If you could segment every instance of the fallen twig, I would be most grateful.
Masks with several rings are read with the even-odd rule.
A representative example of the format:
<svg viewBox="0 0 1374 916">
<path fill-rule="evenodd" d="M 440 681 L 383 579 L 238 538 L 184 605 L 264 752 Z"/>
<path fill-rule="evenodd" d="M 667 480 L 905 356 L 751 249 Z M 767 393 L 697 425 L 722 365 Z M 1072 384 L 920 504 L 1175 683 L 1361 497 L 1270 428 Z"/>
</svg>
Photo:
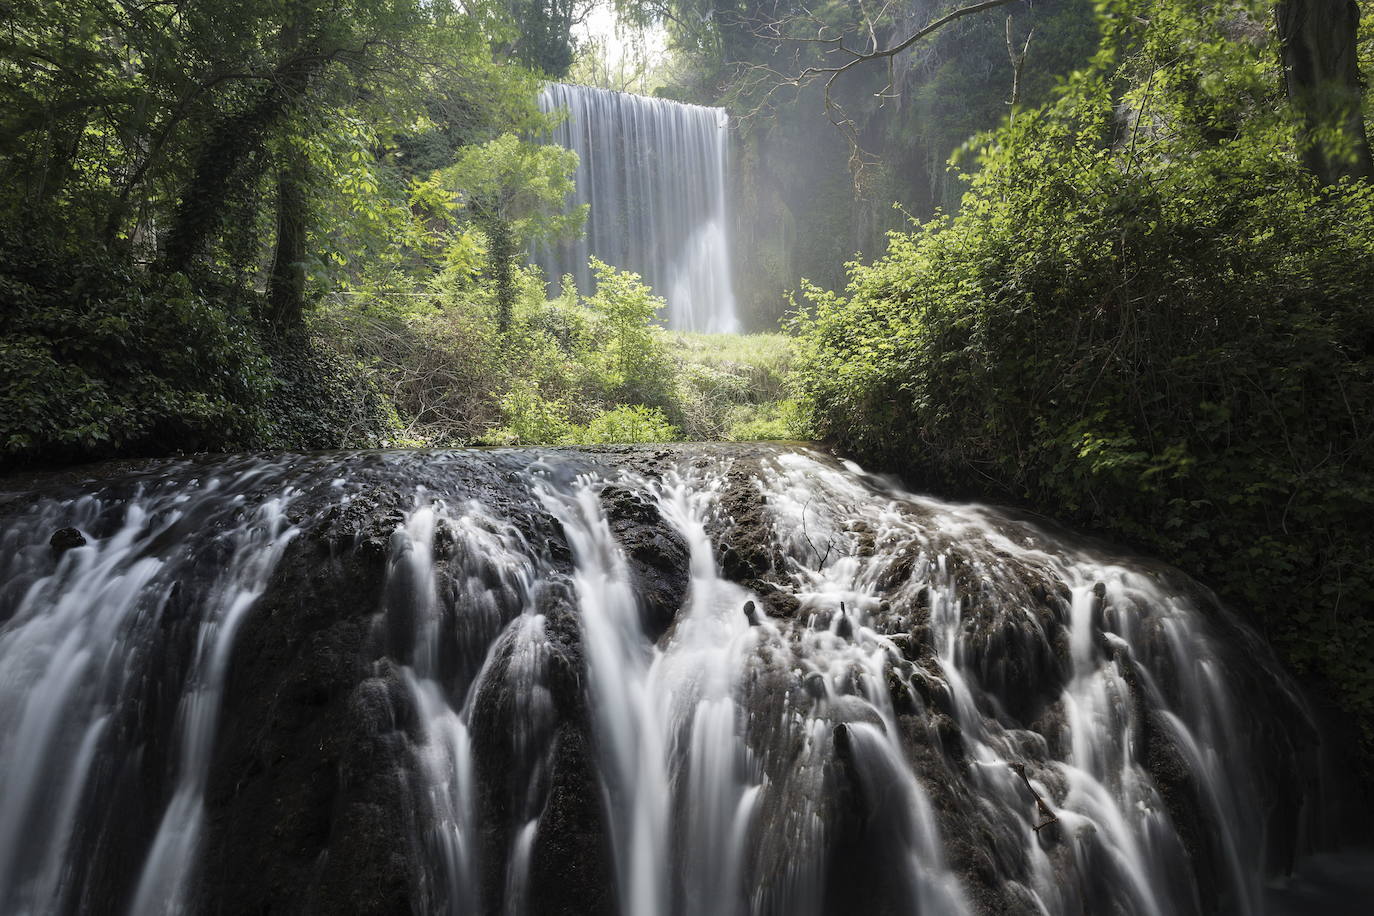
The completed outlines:
<svg viewBox="0 0 1374 916">
<path fill-rule="evenodd" d="M 1041 829 L 1057 822 L 1058 817 L 1031 784 L 1024 765 L 1017 763 L 1008 764 L 1022 779 L 1036 800 L 1038 810 L 1044 819 L 1038 824 L 1033 825 L 1033 830 L 1038 834 Z"/>
</svg>

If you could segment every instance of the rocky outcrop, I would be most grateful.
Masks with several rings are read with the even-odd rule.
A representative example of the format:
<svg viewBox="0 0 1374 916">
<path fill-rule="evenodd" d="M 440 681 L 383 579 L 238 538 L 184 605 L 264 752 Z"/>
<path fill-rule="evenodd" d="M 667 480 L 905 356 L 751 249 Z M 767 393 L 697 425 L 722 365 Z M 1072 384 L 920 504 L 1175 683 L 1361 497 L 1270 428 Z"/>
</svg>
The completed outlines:
<svg viewBox="0 0 1374 916">
<path fill-rule="evenodd" d="M 209 825 L 202 894 L 204 912 L 218 914 L 337 912 L 398 916 L 412 912 L 411 890 L 417 883 L 408 817 L 414 815 L 404 786 L 414 714 L 393 665 L 384 661 L 373 617 L 380 605 L 386 569 L 382 514 L 365 520 L 355 544 L 324 528 L 296 541 L 283 559 L 271 585 L 240 634 L 225 695 L 221 729 L 206 803 Z"/>
<path fill-rule="evenodd" d="M 268 589 L 244 624 L 235 645 L 207 798 L 208 831 L 198 898 L 206 914 L 333 913 L 397 916 L 441 907 L 426 871 L 434 866 L 417 842 L 430 828 L 414 780 L 423 728 L 400 666 L 411 662 L 413 620 L 405 617 L 408 596 L 395 594 L 388 580 L 397 547 L 394 535 L 414 501 L 414 481 L 387 483 L 388 468 L 365 467 L 355 472 L 376 479 L 344 498 L 326 491 L 308 494 L 293 509 L 293 521 L 303 529 L 279 563 Z M 461 502 L 465 495 L 501 509 L 527 542 L 538 546 L 546 564 L 533 603 L 544 619 L 549 655 L 545 677 L 553 717 L 514 746 L 529 685 L 505 681 L 506 650 L 498 646 L 474 692 L 471 715 L 472 753 L 478 779 L 483 898 L 500 913 L 508 854 L 534 793 L 540 825 L 532 850 L 527 904 L 533 913 L 615 913 L 609 846 L 585 701 L 579 627 L 567 584 L 570 554 L 555 523 L 511 476 L 512 462 L 499 460 L 443 482 L 449 499 Z M 657 514 L 624 497 L 610 513 L 640 574 L 646 604 L 671 620 L 670 606 L 686 592 L 685 547 L 662 533 Z M 466 575 L 460 533 L 442 524 L 435 534 L 436 575 Z M 452 701 L 459 704 L 475 673 L 445 666 Z M 457 652 L 463 639 L 492 639 L 505 625 L 499 618 L 485 626 L 486 632 L 447 630 Z M 476 645 L 478 665 L 487 648 Z M 506 606 L 507 619 L 522 609 Z"/>
<path fill-rule="evenodd" d="M 620 544 L 632 575 L 645 631 L 651 641 L 656 641 L 671 625 L 686 596 L 689 579 L 689 549 L 681 534 L 664 520 L 648 494 L 612 484 L 602 490 L 601 497 L 609 526 Z"/>
<path fill-rule="evenodd" d="M 356 455 L 218 463 L 212 471 L 235 484 L 232 504 L 213 486 L 190 501 L 173 489 L 159 519 L 129 538 L 131 559 L 196 556 L 155 587 L 137 625 L 129 701 L 110 716 L 111 760 L 87 785 L 76 856 L 84 870 L 72 907 L 96 913 L 125 910 L 179 767 L 178 721 L 194 680 L 206 601 L 245 535 L 277 530 L 245 506 L 288 505 L 289 541 L 234 639 L 206 786 L 196 911 L 217 916 L 338 913 L 383 916 L 475 909 L 484 915 L 617 916 L 625 850 L 614 848 L 609 824 L 636 790 L 668 793 L 663 841 L 676 870 L 662 896 L 694 893 L 688 883 L 720 845 L 731 842 L 747 912 L 837 916 L 939 910 L 939 886 L 949 878 L 974 914 L 1130 911 L 1121 861 L 1137 852 L 1104 844 L 1101 833 L 1130 818 L 1148 817 L 1162 911 L 1200 914 L 1232 905 L 1226 840 L 1242 835 L 1253 867 L 1287 868 L 1307 840 L 1321 736 L 1259 638 L 1172 571 L 1074 546 L 990 515 L 941 521 L 937 504 L 846 477 L 810 517 L 843 548 L 816 557 L 784 528 L 799 504 L 769 475 L 772 449 L 732 446 L 687 453 L 685 448 Z M 650 703 L 595 708 L 589 666 L 607 654 L 586 652 L 578 574 L 556 500 L 591 479 L 613 541 L 594 517 L 578 535 L 623 555 L 642 618 L 616 614 L 627 686 L 647 693 Z M 119 495 L 79 516 L 55 505 L 25 544 L 33 557 L 0 609 L 19 606 L 12 594 L 97 552 L 131 513 Z M 705 523 L 721 568 L 693 581 L 687 541 L 655 499 L 664 478 L 703 464 L 718 498 Z M 662 774 L 628 787 L 638 776 L 609 752 L 662 753 Z M 462 818 L 443 821 L 442 780 L 463 767 Z M 471 847 L 461 892 L 449 887 L 456 845 Z M 1094 822 L 1082 793 L 1096 792 L 1114 820 Z M 123 481 L 123 494 L 190 468 Z M 1037 802 L 1066 816 L 1041 824 Z M 689 603 L 694 586 L 717 600 Z M 748 840 L 732 839 L 747 813 Z M 683 607 L 705 615 L 684 626 Z"/>
</svg>

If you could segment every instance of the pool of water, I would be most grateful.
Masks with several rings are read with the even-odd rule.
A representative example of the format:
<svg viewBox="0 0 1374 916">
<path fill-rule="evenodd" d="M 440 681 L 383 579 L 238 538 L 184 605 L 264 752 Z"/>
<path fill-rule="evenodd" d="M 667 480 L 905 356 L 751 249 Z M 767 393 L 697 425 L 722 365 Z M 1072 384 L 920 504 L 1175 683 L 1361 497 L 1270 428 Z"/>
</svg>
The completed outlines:
<svg viewBox="0 0 1374 916">
<path fill-rule="evenodd" d="M 1315 855 L 1301 861 L 1292 876 L 1271 883 L 1268 890 L 1268 916 L 1367 916 L 1374 911 L 1374 846 Z"/>
</svg>

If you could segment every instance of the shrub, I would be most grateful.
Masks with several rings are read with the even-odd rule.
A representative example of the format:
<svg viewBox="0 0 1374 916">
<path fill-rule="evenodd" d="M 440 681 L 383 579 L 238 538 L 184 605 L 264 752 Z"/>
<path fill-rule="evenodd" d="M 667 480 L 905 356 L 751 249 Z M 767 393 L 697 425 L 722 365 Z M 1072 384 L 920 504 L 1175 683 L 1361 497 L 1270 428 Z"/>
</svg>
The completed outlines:
<svg viewBox="0 0 1374 916">
<path fill-rule="evenodd" d="M 579 444 L 652 443 L 673 441 L 681 438 L 678 429 L 671 424 L 659 409 L 635 405 L 604 411 L 570 437 Z"/>
<path fill-rule="evenodd" d="M 1189 120 L 1199 111 L 1254 111 L 1270 85 L 1229 64 L 1211 82 L 1191 83 L 1169 69 L 1196 66 L 1196 52 L 1153 49 L 1161 64 L 1150 95 L 1113 96 L 1119 82 L 1084 73 L 1054 108 L 1024 115 L 985 141 L 984 166 L 961 213 L 892 237 L 887 255 L 870 266 L 853 265 L 845 295 L 814 291 L 815 315 L 801 318 L 800 386 L 819 433 L 878 465 L 905 470 L 944 487 L 1028 502 L 1048 514 L 1120 537 L 1173 561 L 1203 579 L 1266 631 L 1291 667 L 1329 680 L 1374 742 L 1374 427 L 1367 414 L 1374 390 L 1374 192 L 1365 182 L 1320 190 L 1285 145 L 1283 123 L 1247 113 L 1220 139 Z M 1148 139 L 1117 119 L 1119 107 L 1152 105 Z M 1163 91 L 1175 83 L 1220 96 L 1185 102 Z"/>
<path fill-rule="evenodd" d="M 724 438 L 730 441 L 805 440 L 811 437 L 804 410 L 796 398 L 756 405 L 746 405 L 733 408 L 727 416 L 727 428 Z"/>
<path fill-rule="evenodd" d="M 721 335 L 673 332 L 665 335 L 676 378 L 671 416 L 692 440 L 713 440 L 737 437 L 733 426 L 761 417 L 789 395 L 788 373 L 791 363 L 791 340 L 782 334 Z M 757 438 L 780 438 L 760 432 Z"/>
<path fill-rule="evenodd" d="M 618 270 L 593 257 L 591 266 L 596 278 L 596 290 L 581 301 L 594 317 L 590 331 L 592 347 L 589 354 L 592 369 L 606 398 L 614 402 L 666 406 L 671 398 L 672 381 L 665 350 L 655 331 L 658 311 L 664 304 L 636 274 Z"/>
<path fill-rule="evenodd" d="M 249 309 L 242 305 L 212 303 L 178 276 L 157 277 L 131 272 L 114 262 L 6 242 L 0 252 L 0 444 L 0 459 L 7 463 L 59 463 L 119 455 L 158 455 L 177 450 L 220 450 L 261 442 L 268 431 L 268 404 L 275 385 L 268 356 L 258 342 Z"/>
<path fill-rule="evenodd" d="M 534 384 L 523 382 L 512 387 L 502 399 L 501 406 L 506 418 L 506 424 L 490 431 L 481 439 L 486 444 L 509 445 L 549 445 L 564 444 L 574 438 L 577 428 L 568 418 L 568 406 L 561 401 L 545 397 Z"/>
</svg>

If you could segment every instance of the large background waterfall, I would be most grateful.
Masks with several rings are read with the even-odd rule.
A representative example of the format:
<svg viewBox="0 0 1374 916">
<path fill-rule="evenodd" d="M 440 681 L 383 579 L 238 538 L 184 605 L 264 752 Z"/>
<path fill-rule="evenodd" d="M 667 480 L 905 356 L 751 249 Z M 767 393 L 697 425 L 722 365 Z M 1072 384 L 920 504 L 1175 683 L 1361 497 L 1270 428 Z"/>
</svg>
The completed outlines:
<svg viewBox="0 0 1374 916">
<path fill-rule="evenodd" d="M 1260 642 L 1182 575 L 990 510 L 920 497 L 814 452 L 756 446 L 576 451 L 402 452 L 169 464 L 0 495 L 0 910 L 7 914 L 292 912 L 693 916 L 896 914 L 1255 914 L 1274 912 L 1265 879 L 1321 839 L 1315 732 L 1305 707 Z"/>
<path fill-rule="evenodd" d="M 593 255 L 612 265 L 639 273 L 667 302 L 666 323 L 672 330 L 731 332 L 739 330 L 731 273 L 726 185 L 729 144 L 728 120 L 725 110 L 587 87 L 554 83 L 545 87 L 538 98 L 542 111 L 567 110 L 567 115 L 548 140 L 577 152 L 579 159 L 573 205 L 590 204 L 585 234 L 580 240 L 536 252 L 536 258 L 555 290 L 562 275 L 573 274 L 580 290 L 589 291 L 592 282 L 587 260 Z"/>
</svg>

